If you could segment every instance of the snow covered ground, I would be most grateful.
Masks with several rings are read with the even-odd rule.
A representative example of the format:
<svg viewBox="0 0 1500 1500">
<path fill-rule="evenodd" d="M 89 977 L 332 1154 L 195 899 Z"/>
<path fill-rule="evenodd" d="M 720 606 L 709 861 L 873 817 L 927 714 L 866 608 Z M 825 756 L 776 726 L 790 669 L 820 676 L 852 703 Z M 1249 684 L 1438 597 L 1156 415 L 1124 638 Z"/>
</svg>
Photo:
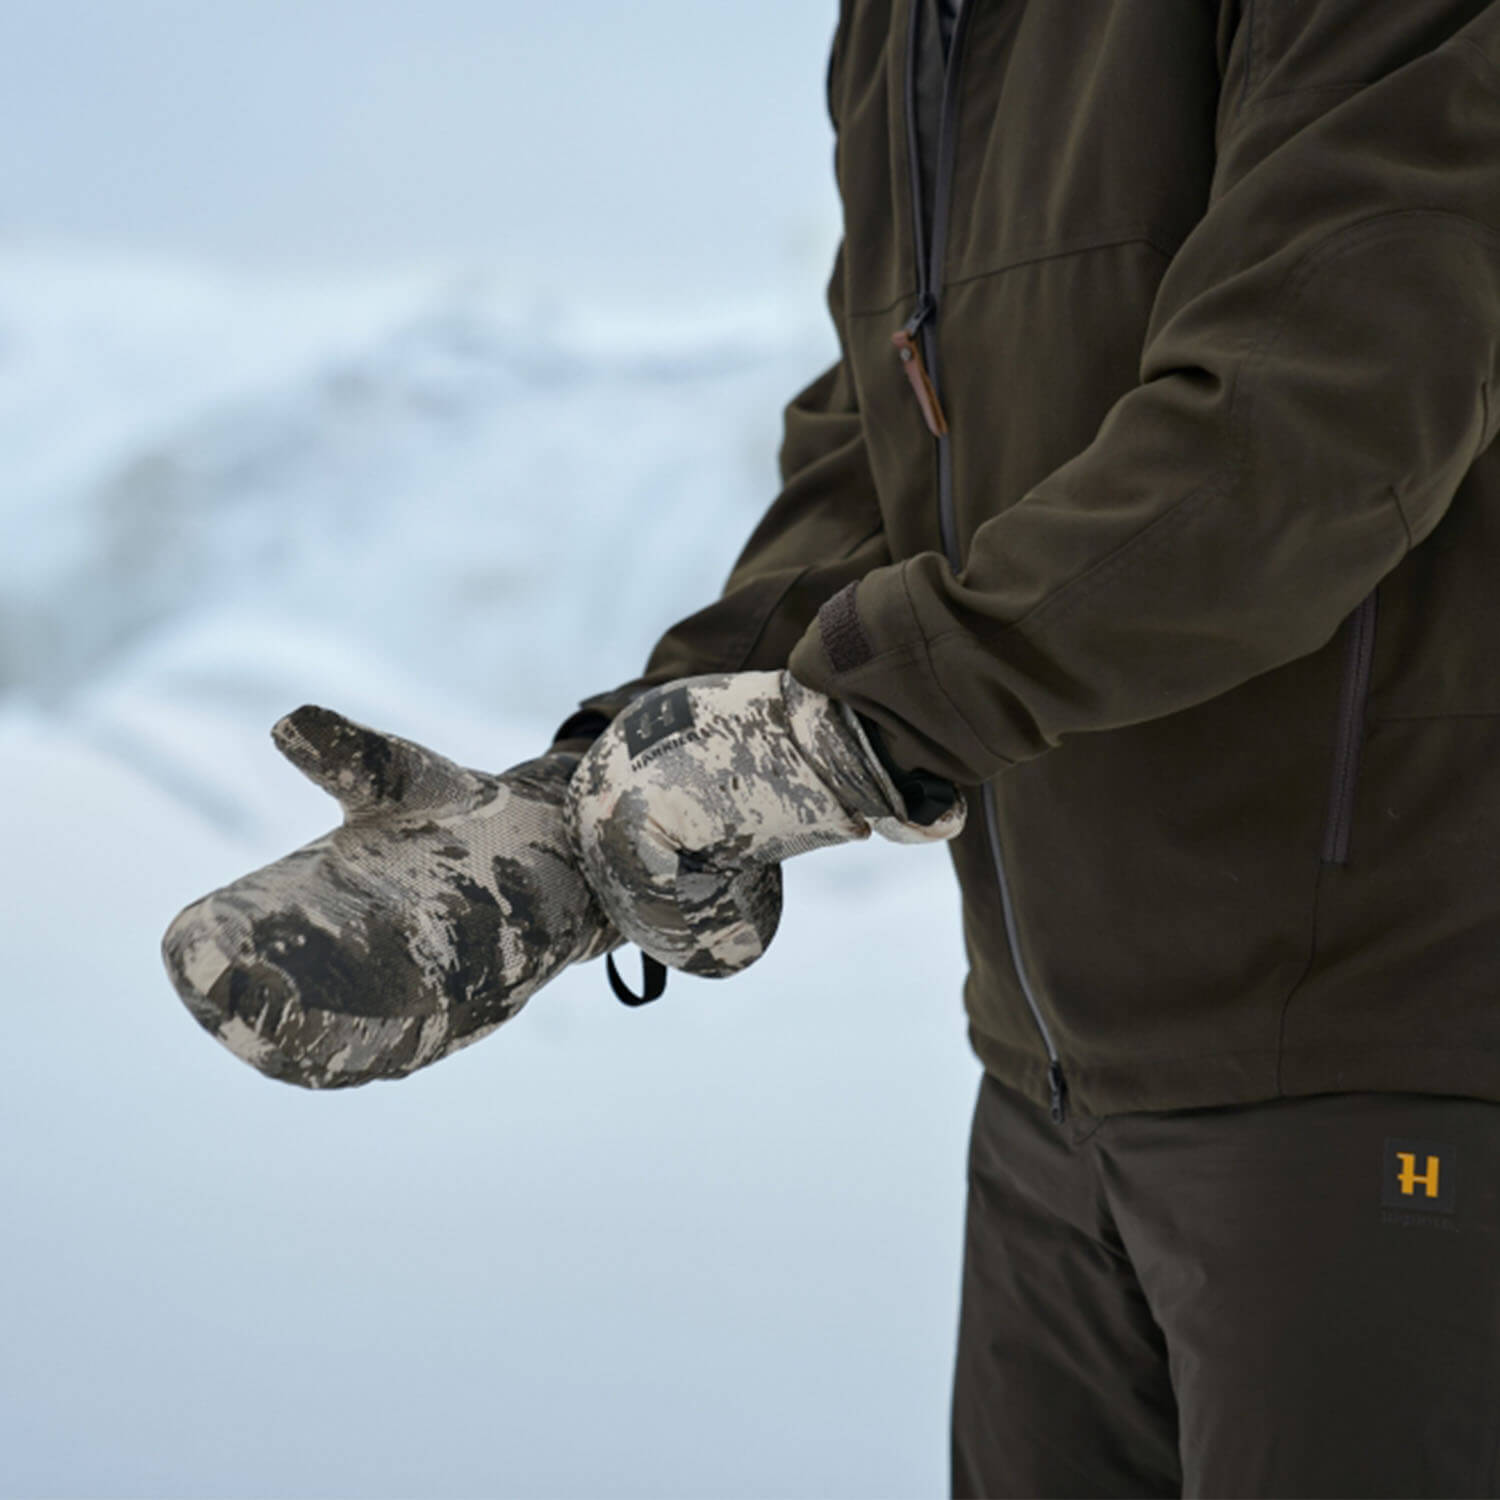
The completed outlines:
<svg viewBox="0 0 1500 1500">
<path fill-rule="evenodd" d="M 965 1133 L 978 1073 L 962 1036 L 962 940 L 946 852 L 872 845 L 823 852 L 789 864 L 784 925 L 766 959 L 733 982 L 673 978 L 663 1001 L 636 1013 L 614 1003 L 599 964 L 568 972 L 502 1032 L 401 1084 L 313 1096 L 262 1079 L 199 1032 L 166 984 L 155 945 L 186 901 L 324 830 L 334 808 L 275 755 L 265 730 L 298 702 L 319 701 L 478 765 L 501 767 L 532 753 L 580 695 L 634 674 L 660 629 L 712 595 L 773 490 L 781 407 L 833 354 L 817 297 L 666 310 L 508 297 L 481 277 L 303 279 L 4 249 L 0 258 L 0 977 L 8 1039 L 0 1054 L 0 1493 L 16 1495 L 906 1496 L 944 1491 L 949 1366 L 957 1304 Z"/>
</svg>

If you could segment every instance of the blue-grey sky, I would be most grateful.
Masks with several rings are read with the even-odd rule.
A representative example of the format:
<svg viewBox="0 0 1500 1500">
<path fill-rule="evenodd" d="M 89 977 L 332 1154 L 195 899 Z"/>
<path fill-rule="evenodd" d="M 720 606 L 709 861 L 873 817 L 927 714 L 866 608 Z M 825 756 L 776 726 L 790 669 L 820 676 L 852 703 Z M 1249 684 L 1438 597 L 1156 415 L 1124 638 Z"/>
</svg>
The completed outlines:
<svg viewBox="0 0 1500 1500">
<path fill-rule="evenodd" d="M 240 263 L 319 269 L 476 262 L 610 291 L 682 285 L 714 290 L 775 281 L 785 265 L 826 259 L 837 214 L 823 85 L 835 0 L 576 0 L 566 5 L 486 0 L 0 0 L 0 238 L 72 241 Z"/>
</svg>

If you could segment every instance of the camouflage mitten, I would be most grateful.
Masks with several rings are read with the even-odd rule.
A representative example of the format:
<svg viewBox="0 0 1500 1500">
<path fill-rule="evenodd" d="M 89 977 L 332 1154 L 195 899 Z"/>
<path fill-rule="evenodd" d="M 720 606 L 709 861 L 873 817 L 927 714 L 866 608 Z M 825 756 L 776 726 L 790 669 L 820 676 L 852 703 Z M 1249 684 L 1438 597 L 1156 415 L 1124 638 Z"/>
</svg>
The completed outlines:
<svg viewBox="0 0 1500 1500">
<path fill-rule="evenodd" d="M 567 813 L 586 876 L 617 930 L 654 959 L 692 974 L 721 977 L 744 969 L 764 952 L 776 930 L 781 910 L 781 860 L 818 848 L 867 837 L 872 830 L 903 843 L 952 838 L 962 829 L 966 808 L 955 788 L 947 808 L 927 823 L 914 822 L 892 777 L 850 707 L 803 685 L 783 670 L 695 676 L 652 688 L 619 715 L 586 752 L 567 792 Z"/>
<path fill-rule="evenodd" d="M 496 775 L 465 769 L 417 744 L 361 726 L 325 709 L 307 706 L 282 719 L 271 732 L 282 753 L 344 807 L 343 826 L 189 906 L 170 924 L 161 949 L 175 988 L 197 1020 L 239 1056 L 269 1076 L 319 1089 L 405 1075 L 478 1039 L 515 1014 L 531 994 L 568 964 L 597 956 L 622 942 L 596 903 L 580 871 L 563 817 L 564 793 L 579 756 L 555 751 Z"/>
</svg>

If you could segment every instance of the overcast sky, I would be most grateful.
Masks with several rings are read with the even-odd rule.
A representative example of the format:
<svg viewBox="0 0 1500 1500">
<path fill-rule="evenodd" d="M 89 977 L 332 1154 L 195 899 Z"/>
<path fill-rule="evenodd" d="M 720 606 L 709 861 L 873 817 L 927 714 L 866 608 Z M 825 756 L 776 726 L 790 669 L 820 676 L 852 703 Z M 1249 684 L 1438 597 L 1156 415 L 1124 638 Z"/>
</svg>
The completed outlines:
<svg viewBox="0 0 1500 1500">
<path fill-rule="evenodd" d="M 456 263 L 489 265 L 552 283 L 582 280 L 593 290 L 728 288 L 769 284 L 830 257 L 838 219 L 823 84 L 836 0 L 573 0 L 565 6 L 518 0 L 0 0 L 0 241 L 73 242 L 260 266 L 376 269 Z"/>
</svg>

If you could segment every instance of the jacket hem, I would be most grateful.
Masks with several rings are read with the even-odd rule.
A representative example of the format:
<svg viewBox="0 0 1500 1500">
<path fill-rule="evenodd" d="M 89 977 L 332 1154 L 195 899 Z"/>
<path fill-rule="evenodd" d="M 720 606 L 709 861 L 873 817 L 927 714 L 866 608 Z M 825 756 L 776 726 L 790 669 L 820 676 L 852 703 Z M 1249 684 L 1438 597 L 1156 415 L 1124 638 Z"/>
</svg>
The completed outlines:
<svg viewBox="0 0 1500 1500">
<path fill-rule="evenodd" d="M 1289 1097 L 1358 1092 L 1386 1092 L 1465 1097 L 1500 1103 L 1500 1048 L 1468 1047 L 1351 1046 L 1333 1044 L 1282 1050 L 1274 1047 L 1182 1055 L 1140 1055 L 1098 1066 L 1064 1055 L 1071 1106 L 1080 1114 L 1098 1118 L 1132 1112 L 1157 1112 L 1251 1104 Z M 1050 1099 L 1045 1059 L 982 1033 L 971 1025 L 970 1042 L 985 1071 L 1045 1109 Z"/>
</svg>

